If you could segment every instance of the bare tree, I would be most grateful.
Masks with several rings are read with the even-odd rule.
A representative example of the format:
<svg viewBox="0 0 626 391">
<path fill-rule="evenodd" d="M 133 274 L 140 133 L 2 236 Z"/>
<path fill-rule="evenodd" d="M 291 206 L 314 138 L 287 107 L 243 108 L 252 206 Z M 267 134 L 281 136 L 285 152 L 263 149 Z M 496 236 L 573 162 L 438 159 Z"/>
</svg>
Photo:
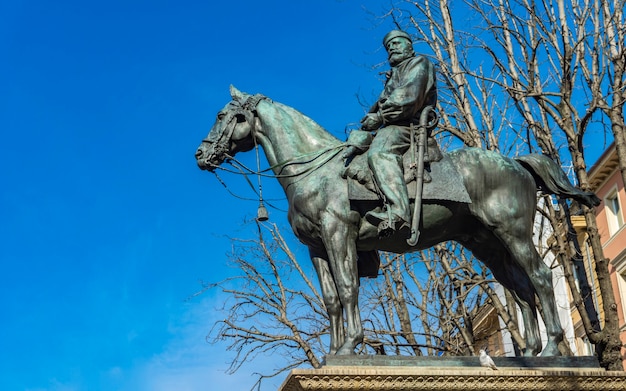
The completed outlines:
<svg viewBox="0 0 626 391">
<path fill-rule="evenodd" d="M 623 181 L 626 183 L 626 127 L 624 117 L 624 109 L 626 102 L 626 21 L 624 11 L 626 1 L 620 0 L 600 2 L 601 12 L 598 12 L 596 28 L 604 33 L 600 34 L 596 31 L 594 35 L 601 36 L 601 40 L 594 51 L 596 60 L 598 64 L 596 68 L 598 75 L 593 75 L 594 80 L 604 80 L 607 86 L 605 94 L 598 90 L 597 99 L 600 108 L 609 120 L 619 158 L 619 165 Z M 600 76 L 606 77 L 601 79 Z"/>
</svg>

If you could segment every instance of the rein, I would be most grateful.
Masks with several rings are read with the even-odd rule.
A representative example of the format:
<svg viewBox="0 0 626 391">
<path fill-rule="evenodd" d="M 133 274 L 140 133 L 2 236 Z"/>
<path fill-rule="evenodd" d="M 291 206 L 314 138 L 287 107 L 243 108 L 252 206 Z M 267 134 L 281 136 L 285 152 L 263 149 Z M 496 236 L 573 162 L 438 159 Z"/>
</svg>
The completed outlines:
<svg viewBox="0 0 626 391">
<path fill-rule="evenodd" d="M 304 175 L 313 172 L 338 155 L 345 146 L 345 144 L 339 144 L 339 145 L 326 148 L 320 151 L 301 155 L 262 170 L 253 170 L 234 157 L 227 154 L 226 155 L 228 159 L 233 161 L 236 165 L 249 173 L 269 178 L 275 178 L 279 179 L 284 178 L 292 178 Z M 282 166 L 281 170 L 290 165 L 304 164 L 312 162 L 320 158 L 324 155 L 334 151 L 334 152 L 317 164 L 302 171 L 292 174 L 265 174 L 269 171 Z M 244 175 L 248 175 L 240 171 L 230 170 L 223 167 L 219 166 L 215 168 L 231 173 Z M 309 156 L 315 156 L 311 159 L 302 161 L 298 160 Z"/>
</svg>

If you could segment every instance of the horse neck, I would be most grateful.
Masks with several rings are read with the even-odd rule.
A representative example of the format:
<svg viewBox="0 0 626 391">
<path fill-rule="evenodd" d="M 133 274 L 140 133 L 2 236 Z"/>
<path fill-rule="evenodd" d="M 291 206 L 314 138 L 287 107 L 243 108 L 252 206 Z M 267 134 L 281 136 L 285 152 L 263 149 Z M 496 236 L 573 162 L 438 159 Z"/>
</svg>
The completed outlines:
<svg viewBox="0 0 626 391">
<path fill-rule="evenodd" d="M 319 164 L 320 158 L 310 163 L 295 164 L 283 167 L 285 162 L 306 162 L 312 159 L 318 153 L 333 147 L 341 145 L 341 142 L 308 117 L 294 109 L 284 105 L 268 101 L 260 101 L 257 108 L 260 125 L 255 132 L 258 142 L 263 148 L 269 163 L 273 168 L 275 174 L 290 175 L 306 170 L 308 164 Z"/>
</svg>

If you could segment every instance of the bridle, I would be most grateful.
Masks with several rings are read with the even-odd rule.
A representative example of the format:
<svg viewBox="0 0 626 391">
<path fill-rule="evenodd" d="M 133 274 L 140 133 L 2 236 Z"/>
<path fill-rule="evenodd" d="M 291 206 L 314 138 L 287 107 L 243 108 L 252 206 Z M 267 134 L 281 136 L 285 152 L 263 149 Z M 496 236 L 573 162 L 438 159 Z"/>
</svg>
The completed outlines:
<svg viewBox="0 0 626 391">
<path fill-rule="evenodd" d="M 202 140 L 203 144 L 213 145 L 213 153 L 219 161 L 231 160 L 235 159 L 228 153 L 228 146 L 232 138 L 235 128 L 239 122 L 238 119 L 243 117 L 248 124 L 252 127 L 251 132 L 255 140 L 256 146 L 256 138 L 254 135 L 255 118 L 256 107 L 260 101 L 268 98 L 262 95 L 258 94 L 253 96 L 249 96 L 243 103 L 235 100 L 229 103 L 229 106 L 234 106 L 226 111 L 226 117 L 219 120 L 227 123 L 224 130 L 218 134 L 216 138 L 211 137 L 212 133 Z M 217 165 L 213 168 L 219 168 Z"/>
</svg>

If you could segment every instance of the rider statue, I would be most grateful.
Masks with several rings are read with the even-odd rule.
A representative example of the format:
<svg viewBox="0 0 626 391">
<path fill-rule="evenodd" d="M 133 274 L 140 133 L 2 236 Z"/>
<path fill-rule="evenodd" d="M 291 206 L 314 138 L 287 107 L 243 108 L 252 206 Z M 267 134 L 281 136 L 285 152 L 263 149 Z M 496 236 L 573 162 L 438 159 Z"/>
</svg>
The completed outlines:
<svg viewBox="0 0 626 391">
<path fill-rule="evenodd" d="M 405 31 L 394 30 L 385 35 L 383 42 L 391 69 L 387 74 L 387 79 L 384 88 L 377 101 L 361 121 L 361 132 L 358 131 L 348 139 L 348 144 L 353 145 L 344 154 L 347 158 L 366 149 L 362 141 L 351 143 L 351 138 L 358 138 L 357 134 L 374 134 L 367 153 L 367 160 L 377 186 L 382 194 L 387 210 L 367 212 L 366 219 L 378 227 L 380 232 L 408 231 L 410 219 L 409 197 L 404 177 L 403 162 L 402 156 L 411 146 L 411 134 L 420 123 L 421 114 L 429 105 L 433 112 L 437 101 L 436 77 L 434 65 L 423 55 L 415 55 L 411 38 Z M 441 153 L 436 142 L 431 136 L 432 126 L 427 131 L 427 147 L 423 154 L 425 163 L 441 160 Z M 423 180 L 429 183 L 430 177 L 425 170 Z"/>
</svg>

